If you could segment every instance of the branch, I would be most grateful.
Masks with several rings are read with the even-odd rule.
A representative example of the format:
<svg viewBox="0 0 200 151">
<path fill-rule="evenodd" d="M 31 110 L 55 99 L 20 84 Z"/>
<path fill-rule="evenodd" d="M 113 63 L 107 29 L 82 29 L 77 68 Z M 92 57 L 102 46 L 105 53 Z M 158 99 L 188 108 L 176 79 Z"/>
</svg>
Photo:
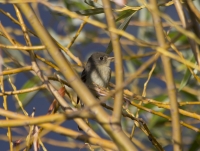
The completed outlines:
<svg viewBox="0 0 200 151">
<path fill-rule="evenodd" d="M 179 116 L 177 100 L 176 91 L 176 87 L 174 82 L 172 70 L 171 63 L 169 58 L 163 55 L 161 56 L 164 70 L 167 83 L 166 83 L 167 85 L 168 93 L 170 101 L 170 107 L 172 122 L 172 127 L 173 149 L 176 151 L 181 151 L 182 142 L 181 137 L 181 131 L 180 127 Z M 163 28 L 162 26 L 160 17 L 158 16 L 156 12 L 160 11 L 158 10 L 157 1 L 155 0 L 150 0 L 151 6 L 153 8 L 149 8 L 149 9 L 152 14 L 153 19 L 156 33 L 158 42 L 159 42 L 160 47 L 165 47 L 166 45 L 165 39 L 164 37 Z"/>
<path fill-rule="evenodd" d="M 115 78 L 116 85 L 116 89 L 122 85 L 123 83 L 123 72 L 122 59 L 122 55 L 120 46 L 119 42 L 119 38 L 117 34 L 110 32 L 110 36 L 113 48 L 115 62 L 115 66 L 116 80 Z M 112 122 L 121 125 L 121 116 L 123 100 L 122 98 L 123 96 L 123 89 L 122 89 L 115 94 L 114 108 L 112 116 Z M 108 25 L 108 29 L 111 28 L 116 29 L 116 25 L 115 24 L 114 19 L 111 8 L 110 3 L 108 0 L 103 0 L 102 3 L 103 1 L 104 10 L 106 17 Z"/>
</svg>

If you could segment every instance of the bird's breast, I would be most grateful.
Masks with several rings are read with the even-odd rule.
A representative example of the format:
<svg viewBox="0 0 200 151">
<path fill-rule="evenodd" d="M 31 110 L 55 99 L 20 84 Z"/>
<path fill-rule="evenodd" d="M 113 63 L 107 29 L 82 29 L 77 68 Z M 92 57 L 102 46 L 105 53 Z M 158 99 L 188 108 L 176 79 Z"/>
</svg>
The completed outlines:
<svg viewBox="0 0 200 151">
<path fill-rule="evenodd" d="M 100 67 L 102 68 L 95 69 L 91 71 L 90 71 L 88 76 L 90 76 L 89 79 L 88 77 L 86 82 L 89 86 L 90 85 L 94 83 L 102 87 L 107 87 L 110 79 L 111 71 L 110 67 Z"/>
</svg>

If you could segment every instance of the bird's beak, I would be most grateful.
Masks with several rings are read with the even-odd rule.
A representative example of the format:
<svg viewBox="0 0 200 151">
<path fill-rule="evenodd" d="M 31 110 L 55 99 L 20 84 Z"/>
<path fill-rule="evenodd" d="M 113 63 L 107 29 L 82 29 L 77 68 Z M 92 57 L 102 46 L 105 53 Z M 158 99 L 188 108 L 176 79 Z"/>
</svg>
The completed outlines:
<svg viewBox="0 0 200 151">
<path fill-rule="evenodd" d="M 114 61 L 114 57 L 108 57 L 108 61 L 109 59 L 111 63 L 112 62 Z"/>
</svg>

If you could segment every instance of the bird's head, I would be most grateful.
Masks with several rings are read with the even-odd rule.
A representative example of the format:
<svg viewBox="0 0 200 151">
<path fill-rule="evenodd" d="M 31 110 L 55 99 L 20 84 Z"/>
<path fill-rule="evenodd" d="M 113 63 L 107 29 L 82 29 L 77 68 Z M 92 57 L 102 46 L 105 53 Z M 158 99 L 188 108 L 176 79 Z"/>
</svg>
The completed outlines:
<svg viewBox="0 0 200 151">
<path fill-rule="evenodd" d="M 88 60 L 88 63 L 93 66 L 93 65 L 96 66 L 109 66 L 110 64 L 110 62 L 114 61 L 114 57 L 109 57 L 109 55 L 105 53 L 101 52 L 95 52 L 97 53 L 93 53 Z"/>
</svg>

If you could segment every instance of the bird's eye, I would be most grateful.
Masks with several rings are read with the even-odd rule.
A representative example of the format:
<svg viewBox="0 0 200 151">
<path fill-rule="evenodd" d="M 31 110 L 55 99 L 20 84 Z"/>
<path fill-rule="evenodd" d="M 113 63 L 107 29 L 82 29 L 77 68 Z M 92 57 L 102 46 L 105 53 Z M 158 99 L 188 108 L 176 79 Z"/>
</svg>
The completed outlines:
<svg viewBox="0 0 200 151">
<path fill-rule="evenodd" d="M 103 60 L 103 57 L 101 57 L 98 59 Z"/>
</svg>

